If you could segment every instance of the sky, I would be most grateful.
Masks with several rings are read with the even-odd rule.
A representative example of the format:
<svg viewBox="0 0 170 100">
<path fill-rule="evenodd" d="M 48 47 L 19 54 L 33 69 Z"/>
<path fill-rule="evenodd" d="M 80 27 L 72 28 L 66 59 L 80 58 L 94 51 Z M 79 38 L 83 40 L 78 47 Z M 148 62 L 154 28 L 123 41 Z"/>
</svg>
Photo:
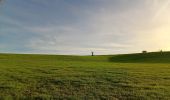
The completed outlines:
<svg viewBox="0 0 170 100">
<path fill-rule="evenodd" d="M 89 55 L 92 51 L 96 54 L 113 54 L 132 53 L 141 52 L 142 50 L 153 51 L 165 50 L 166 51 L 170 50 L 170 0 L 3 0 L 0 4 L 0 52 L 5 53 L 25 53 L 56 54 L 60 54 Z"/>
</svg>

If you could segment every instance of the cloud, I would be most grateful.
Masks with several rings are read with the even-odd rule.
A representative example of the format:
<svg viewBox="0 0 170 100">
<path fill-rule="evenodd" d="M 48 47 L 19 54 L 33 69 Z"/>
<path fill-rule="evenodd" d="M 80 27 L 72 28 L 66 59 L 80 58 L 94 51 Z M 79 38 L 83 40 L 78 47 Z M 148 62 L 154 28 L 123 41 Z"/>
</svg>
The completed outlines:
<svg viewBox="0 0 170 100">
<path fill-rule="evenodd" d="M 26 52 L 39 53 L 48 53 L 71 54 L 87 54 L 92 51 L 94 51 L 100 54 L 120 53 L 139 52 L 145 49 L 151 51 L 164 48 L 168 49 L 168 44 L 167 44 L 170 40 L 169 36 L 170 28 L 169 30 L 170 20 L 169 21 L 170 14 L 168 13 L 169 9 L 169 0 L 136 0 L 132 2 L 131 0 L 88 0 L 79 2 L 73 0 L 72 2 L 68 1 L 57 0 L 50 1 L 42 0 L 22 1 L 21 6 L 15 6 L 7 9 L 8 13 L 11 11 L 16 12 L 16 15 L 4 15 L 0 21 L 7 24 L 2 25 L 4 28 L 0 32 L 4 34 L 8 34 L 15 38 L 12 38 L 15 44 L 18 43 L 14 41 L 18 41 L 16 37 L 20 37 L 24 44 L 20 45 L 24 53 L 26 49 L 31 50 Z M 14 1 L 11 5 L 15 4 Z M 9 45 L 8 41 L 6 44 Z M 12 36 L 13 34 L 17 36 Z M 18 48 L 18 45 L 15 46 Z M 16 5 L 18 5 L 18 1 Z M 163 42 L 167 42 L 166 44 Z"/>
</svg>

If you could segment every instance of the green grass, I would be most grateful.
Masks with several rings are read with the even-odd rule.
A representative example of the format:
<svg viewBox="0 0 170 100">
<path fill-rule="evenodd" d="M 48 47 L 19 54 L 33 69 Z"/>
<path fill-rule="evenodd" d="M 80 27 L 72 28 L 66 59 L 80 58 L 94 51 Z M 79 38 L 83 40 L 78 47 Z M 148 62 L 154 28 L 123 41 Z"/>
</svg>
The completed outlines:
<svg viewBox="0 0 170 100">
<path fill-rule="evenodd" d="M 33 99 L 44 100 L 48 99 L 81 100 L 97 100 L 95 99 L 104 100 L 159 100 L 157 99 L 170 100 L 170 53 L 166 52 L 166 53 L 132 54 L 127 55 L 93 56 L 74 56 L 52 55 L 29 55 L 7 54 L 0 54 L 0 99 L 10 100 L 15 99 L 28 100 Z"/>
<path fill-rule="evenodd" d="M 109 61 L 116 62 L 121 62 L 126 63 L 124 62 L 129 63 L 129 62 L 134 63 L 170 63 L 170 52 L 153 52 L 149 53 L 144 53 L 132 54 L 128 54 L 116 55 L 112 57 L 108 58 L 111 60 Z"/>
</svg>

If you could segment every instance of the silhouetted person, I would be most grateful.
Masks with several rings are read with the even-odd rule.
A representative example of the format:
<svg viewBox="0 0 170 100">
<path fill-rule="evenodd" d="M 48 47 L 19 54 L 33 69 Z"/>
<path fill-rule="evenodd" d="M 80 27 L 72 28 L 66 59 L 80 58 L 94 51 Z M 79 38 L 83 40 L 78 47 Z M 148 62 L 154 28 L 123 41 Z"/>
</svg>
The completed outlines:
<svg viewBox="0 0 170 100">
<path fill-rule="evenodd" d="M 164 50 L 160 50 L 161 54 L 163 51 Z"/>
<path fill-rule="evenodd" d="M 94 56 L 94 52 L 90 52 L 93 54 L 90 56 Z"/>
</svg>

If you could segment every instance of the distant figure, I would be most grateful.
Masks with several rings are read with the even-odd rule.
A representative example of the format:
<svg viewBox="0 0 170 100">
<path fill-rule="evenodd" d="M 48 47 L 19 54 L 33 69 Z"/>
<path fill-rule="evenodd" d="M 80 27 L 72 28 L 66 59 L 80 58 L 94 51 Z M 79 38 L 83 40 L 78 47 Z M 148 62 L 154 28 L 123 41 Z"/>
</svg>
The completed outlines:
<svg viewBox="0 0 170 100">
<path fill-rule="evenodd" d="M 94 52 L 91 52 L 92 55 L 90 56 L 94 56 Z"/>
<path fill-rule="evenodd" d="M 163 51 L 164 50 L 160 50 L 161 54 Z"/>
<path fill-rule="evenodd" d="M 142 53 L 146 53 L 148 52 L 144 50 L 143 52 L 142 50 Z"/>
</svg>

